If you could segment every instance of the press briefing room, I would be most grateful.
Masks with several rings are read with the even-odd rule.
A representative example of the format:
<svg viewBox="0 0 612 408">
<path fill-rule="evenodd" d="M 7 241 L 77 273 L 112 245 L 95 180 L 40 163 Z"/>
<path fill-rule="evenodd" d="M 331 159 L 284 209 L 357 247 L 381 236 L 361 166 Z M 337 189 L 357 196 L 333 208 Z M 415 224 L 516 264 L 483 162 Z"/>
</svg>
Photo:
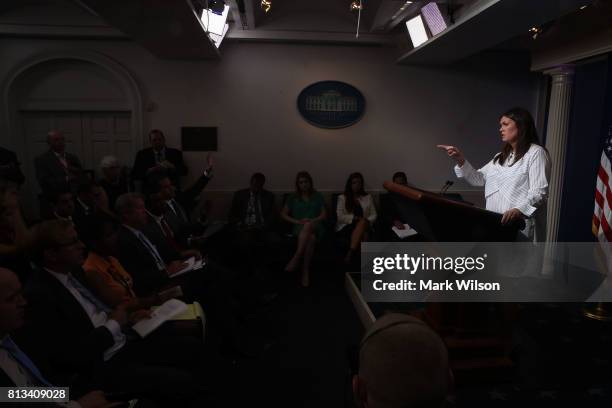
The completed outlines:
<svg viewBox="0 0 612 408">
<path fill-rule="evenodd" d="M 164 407 L 427 408 L 612 407 L 612 24 L 611 0 L 5 0 L 0 5 L 0 407 Z"/>
</svg>

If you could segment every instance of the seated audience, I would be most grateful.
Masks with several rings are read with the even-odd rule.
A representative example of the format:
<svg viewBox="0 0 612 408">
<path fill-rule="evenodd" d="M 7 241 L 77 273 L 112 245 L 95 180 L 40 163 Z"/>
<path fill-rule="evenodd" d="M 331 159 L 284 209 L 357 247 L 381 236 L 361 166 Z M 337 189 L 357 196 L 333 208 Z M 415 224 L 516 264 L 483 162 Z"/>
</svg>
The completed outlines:
<svg viewBox="0 0 612 408">
<path fill-rule="evenodd" d="M 29 261 L 27 257 L 27 251 L 30 247 L 33 241 L 33 235 L 29 228 L 27 227 L 22 215 L 18 199 L 18 193 L 17 186 L 14 182 L 4 180 L 0 178 L 0 265 L 15 271 L 19 274 L 19 277 L 24 283 L 29 275 L 30 269 Z"/>
<path fill-rule="evenodd" d="M 288 197 L 281 213 L 282 218 L 293 225 L 291 234 L 298 239 L 296 251 L 286 267 L 285 271 L 294 271 L 302 261 L 302 268 L 300 284 L 304 287 L 308 287 L 310 283 L 310 268 L 316 242 L 322 238 L 325 232 L 325 228 L 322 222 L 327 216 L 323 195 L 314 189 L 312 178 L 308 172 L 302 171 L 296 175 L 296 192 Z"/>
<path fill-rule="evenodd" d="M 27 354 L 23 352 L 11 337 L 12 333 L 22 328 L 25 321 L 25 307 L 27 303 L 22 293 L 22 286 L 18 278 L 11 270 L 0 267 L 0 387 L 38 387 L 61 386 L 61 384 L 52 384 L 44 377 L 39 368 Z M 116 405 L 107 401 L 102 391 L 92 391 L 79 397 L 73 388 L 69 396 L 74 400 L 67 405 L 53 405 L 58 406 L 76 407 L 75 402 L 82 408 L 109 408 Z"/>
<path fill-rule="evenodd" d="M 365 192 L 364 187 L 364 179 L 361 173 L 352 173 L 347 180 L 345 187 L 344 194 L 339 195 L 336 209 L 337 217 L 336 232 L 345 237 L 350 238 L 350 246 L 344 259 L 345 263 L 351 263 L 355 253 L 359 250 L 361 242 L 367 240 L 370 230 L 377 218 L 377 212 L 371 195 Z"/>
<path fill-rule="evenodd" d="M 190 247 L 192 242 L 197 240 L 198 236 L 202 234 L 205 228 L 201 223 L 191 221 L 190 215 L 197 204 L 198 198 L 200 194 L 212 177 L 212 158 L 208 155 L 207 168 L 194 184 L 184 191 L 177 190 L 176 186 L 172 182 L 165 171 L 155 171 L 149 174 L 146 181 L 145 188 L 146 194 L 160 193 L 162 198 L 167 201 L 167 209 L 165 213 L 166 218 L 175 235 L 175 239 L 185 247 Z"/>
<path fill-rule="evenodd" d="M 114 156 L 105 156 L 100 163 L 100 167 L 102 176 L 99 181 L 100 186 L 104 189 L 108 198 L 109 208 L 113 209 L 117 198 L 123 194 L 134 190 L 125 168 L 121 166 L 119 160 Z"/>
<path fill-rule="evenodd" d="M 66 143 L 63 133 L 57 130 L 50 130 L 47 136 L 47 142 L 50 150 L 35 158 L 35 167 L 36 177 L 43 193 L 53 190 L 60 184 L 68 183 L 72 189 L 76 188 L 76 183 L 78 178 L 82 173 L 82 166 L 78 157 L 65 151 Z"/>
<path fill-rule="evenodd" d="M 108 202 L 104 190 L 94 181 L 88 178 L 81 178 L 78 183 L 75 204 L 75 208 L 73 216 L 73 220 L 79 234 L 83 234 L 84 230 L 92 217 L 102 212 L 106 212 L 108 209 Z M 102 208 L 106 206 L 106 210 Z"/>
<path fill-rule="evenodd" d="M 59 383 L 70 383 L 75 373 L 91 381 L 99 381 L 103 388 L 126 392 L 145 393 L 181 406 L 200 392 L 196 376 L 203 365 L 201 343 L 198 339 L 187 336 L 163 337 L 152 334 L 143 339 L 129 335 L 131 326 L 151 314 L 145 310 L 129 312 L 124 303 L 110 309 L 84 285 L 81 266 L 84 260 L 84 247 L 71 223 L 59 220 L 43 222 L 38 229 L 36 261 L 40 267 L 35 272 L 26 288 L 30 317 L 19 338 L 25 348 L 33 357 L 42 356 L 49 364 L 50 379 Z"/>
<path fill-rule="evenodd" d="M 148 219 L 143 197 L 136 193 L 127 193 L 117 199 L 115 210 L 122 224 L 118 231 L 119 251 L 119 261 L 132 276 L 134 281 L 134 291 L 140 296 L 148 296 L 154 294 L 162 287 L 167 284 L 170 277 L 180 271 L 184 267 L 183 262 L 177 260 L 166 264 L 155 246 L 143 232 L 143 228 L 147 225 Z"/>
<path fill-rule="evenodd" d="M 7 149 L 0 147 L 0 178 L 11 181 L 19 186 L 23 185 L 25 178 L 22 172 L 20 167 L 20 163 L 15 153 Z"/>
<path fill-rule="evenodd" d="M 177 149 L 167 147 L 165 137 L 162 131 L 158 129 L 154 129 L 149 132 L 149 139 L 151 147 L 141 150 L 137 153 L 131 175 L 131 178 L 136 181 L 145 182 L 146 177 L 152 172 L 160 170 L 165 170 L 175 186 L 180 187 L 180 177 L 187 175 L 187 168 L 183 161 L 183 156 L 181 151 Z"/>
<path fill-rule="evenodd" d="M 265 267 L 271 250 L 279 245 L 280 239 L 277 233 L 273 230 L 277 220 L 277 212 L 274 195 L 270 192 L 264 189 L 265 177 L 262 173 L 256 173 L 251 176 L 249 188 L 234 192 L 229 218 L 234 242 L 238 249 L 239 253 L 245 260 L 250 269 L 260 269 Z"/>
<path fill-rule="evenodd" d="M 73 222 L 73 218 L 75 211 L 75 204 L 73 195 L 68 184 L 63 183 L 50 190 L 46 194 L 46 201 L 50 204 L 51 212 L 48 219 L 58 219 Z"/>
<path fill-rule="evenodd" d="M 147 308 L 154 302 L 152 298 L 140 304 L 133 290 L 133 281 L 131 276 L 123 267 L 116 256 L 119 252 L 117 231 L 119 226 L 114 220 L 106 216 L 95 216 L 88 225 L 84 239 L 89 249 L 87 257 L 83 265 L 84 277 L 87 285 L 97 297 L 110 307 L 115 307 L 123 303 L 132 303 L 134 309 Z"/>
<path fill-rule="evenodd" d="M 444 406 L 447 395 L 452 385 L 452 374 L 449 368 L 448 355 L 445 345 L 438 335 L 422 321 L 408 315 L 393 313 L 382 316 L 370 328 L 361 342 L 359 357 L 359 372 L 353 379 L 353 388 L 355 399 L 360 407 L 377 408 L 440 408 Z"/>
<path fill-rule="evenodd" d="M 174 260 L 182 259 L 186 259 L 193 256 L 197 259 L 202 259 L 201 253 L 195 249 L 186 249 L 175 239 L 175 235 L 167 220 L 168 205 L 161 193 L 152 193 L 147 198 L 147 211 L 149 215 L 147 225 L 143 228 L 143 232 L 155 246 L 158 250 L 163 260 L 168 263 Z"/>
<path fill-rule="evenodd" d="M 388 193 L 379 195 L 380 205 L 380 234 L 383 240 L 388 241 L 398 241 L 399 239 L 397 235 L 393 232 L 392 228 L 395 227 L 400 230 L 404 230 L 406 228 L 403 221 L 402 221 L 394 201 L 393 196 Z M 393 176 L 392 181 L 397 184 L 408 186 L 407 178 L 405 172 L 396 172 Z"/>
</svg>

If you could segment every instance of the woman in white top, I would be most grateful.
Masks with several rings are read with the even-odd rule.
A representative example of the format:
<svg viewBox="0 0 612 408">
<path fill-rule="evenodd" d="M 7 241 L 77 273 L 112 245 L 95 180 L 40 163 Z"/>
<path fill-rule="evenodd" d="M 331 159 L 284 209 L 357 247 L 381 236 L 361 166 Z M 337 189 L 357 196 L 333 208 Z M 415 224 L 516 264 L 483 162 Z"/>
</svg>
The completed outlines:
<svg viewBox="0 0 612 408">
<path fill-rule="evenodd" d="M 473 186 L 485 186 L 486 209 L 503 214 L 502 221 L 503 225 L 523 217 L 526 226 L 521 232 L 527 240 L 536 242 L 546 240 L 546 203 L 548 195 L 548 183 L 550 172 L 550 160 L 547 152 L 539 143 L 534 121 L 527 110 L 520 108 L 512 108 L 500 117 L 500 131 L 503 144 L 502 151 L 482 168 L 475 170 L 456 146 L 437 145 L 447 152 L 448 156 L 456 160 L 455 172 L 459 178 L 463 178 Z"/>
<path fill-rule="evenodd" d="M 352 173 L 347 180 L 344 193 L 338 197 L 336 212 L 337 216 L 336 232 L 350 238 L 350 247 L 344 259 L 345 263 L 350 263 L 355 253 L 359 248 L 362 241 L 366 240 L 371 226 L 376 221 L 377 215 L 373 200 L 371 195 L 366 193 L 364 189 L 364 179 L 361 173 Z"/>
</svg>

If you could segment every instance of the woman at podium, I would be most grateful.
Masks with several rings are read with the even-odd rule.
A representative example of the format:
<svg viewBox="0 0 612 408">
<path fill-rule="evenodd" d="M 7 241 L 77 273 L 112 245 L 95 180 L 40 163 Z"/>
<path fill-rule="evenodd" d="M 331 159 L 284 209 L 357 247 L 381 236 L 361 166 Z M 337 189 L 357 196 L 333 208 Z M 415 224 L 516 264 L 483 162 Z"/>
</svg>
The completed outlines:
<svg viewBox="0 0 612 408">
<path fill-rule="evenodd" d="M 550 172 L 550 161 L 547 151 L 540 145 L 534 122 L 529 112 L 521 108 L 513 108 L 503 114 L 500 119 L 500 133 L 503 144 L 501 150 L 484 166 L 476 170 L 457 147 L 448 145 L 436 146 L 445 150 L 448 156 L 456 160 L 455 173 L 460 178 L 464 178 L 471 186 L 485 186 L 486 209 L 502 214 L 502 223 L 507 223 L 522 217 L 525 221 L 525 228 L 521 231 L 525 239 L 536 242 L 546 240 L 546 203 L 548 195 L 548 183 Z"/>
</svg>

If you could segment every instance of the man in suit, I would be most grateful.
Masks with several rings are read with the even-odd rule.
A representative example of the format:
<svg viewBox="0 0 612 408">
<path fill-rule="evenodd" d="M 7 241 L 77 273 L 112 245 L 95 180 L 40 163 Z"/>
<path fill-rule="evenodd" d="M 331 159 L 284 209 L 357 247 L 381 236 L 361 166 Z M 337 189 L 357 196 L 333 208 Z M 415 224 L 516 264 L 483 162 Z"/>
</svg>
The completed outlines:
<svg viewBox="0 0 612 408">
<path fill-rule="evenodd" d="M 187 175 L 187 168 L 184 163 L 181 150 L 167 147 L 164 134 L 160 129 L 154 129 L 149 132 L 149 139 L 152 146 L 141 150 L 137 153 L 131 175 L 132 179 L 137 181 L 144 182 L 147 175 L 156 170 L 165 170 L 173 182 L 176 187 L 180 186 L 180 177 Z"/>
<path fill-rule="evenodd" d="M 49 374 L 53 374 L 59 383 L 69 383 L 75 372 L 93 383 L 99 383 L 105 389 L 153 396 L 157 399 L 183 406 L 186 401 L 196 397 L 201 391 L 196 376 L 199 370 L 204 366 L 201 340 L 187 336 L 160 337 L 156 332 L 142 340 L 131 331 L 131 326 L 150 314 L 144 310 L 129 313 L 125 304 L 121 304 L 111 309 L 98 299 L 83 283 L 81 266 L 84 260 L 84 247 L 71 223 L 59 220 L 53 220 L 40 224 L 36 260 L 40 267 L 30 281 L 25 291 L 29 304 L 29 321 L 19 335 L 25 349 L 33 356 L 44 356 L 44 361 L 49 361 Z"/>
<path fill-rule="evenodd" d="M 152 194 L 159 193 L 162 199 L 166 201 L 167 206 L 165 214 L 167 222 L 175 233 L 175 239 L 184 247 L 191 247 L 191 242 L 204 232 L 205 228 L 203 225 L 197 222 L 192 222 L 189 215 L 196 206 L 199 195 L 206 186 L 212 177 L 212 160 L 210 155 L 207 160 L 207 168 L 194 184 L 184 191 L 180 191 L 164 171 L 155 171 L 149 174 L 146 183 L 146 188 L 147 194 Z"/>
<path fill-rule="evenodd" d="M 134 291 L 140 296 L 148 296 L 157 292 L 161 288 L 169 283 L 171 276 L 181 270 L 184 266 L 182 261 L 175 259 L 166 264 L 156 245 L 144 234 L 143 230 L 149 221 L 145 206 L 143 196 L 137 193 L 127 193 L 120 196 L 117 200 L 115 210 L 122 224 L 118 233 L 118 237 L 120 252 L 118 258 L 127 271 L 132 275 L 134 283 Z"/>
<path fill-rule="evenodd" d="M 136 295 L 145 297 L 157 293 L 161 288 L 179 285 L 186 301 L 196 300 L 205 307 L 213 328 L 217 326 L 230 347 L 250 355 L 249 347 L 242 343 L 246 338 L 245 334 L 240 332 L 241 328 L 235 314 L 237 306 L 237 301 L 230 292 L 235 289 L 230 272 L 220 266 L 208 264 L 203 270 L 196 270 L 174 278 L 172 277 L 184 267 L 183 261 L 173 258 L 181 254 L 171 248 L 162 249 L 163 241 L 158 248 L 143 232 L 147 224 L 147 214 L 142 196 L 136 193 L 128 193 L 119 197 L 116 204 L 116 211 L 122 223 L 118 233 L 118 239 L 120 251 L 118 259 L 132 277 Z M 172 257 L 167 264 L 162 256 L 166 252 Z"/>
<path fill-rule="evenodd" d="M 197 249 L 187 249 L 181 245 L 175 237 L 175 234 L 167 220 L 168 205 L 166 201 L 159 192 L 148 195 L 146 201 L 147 207 L 147 211 L 149 215 L 147 225 L 143 228 L 143 232 L 157 248 L 162 258 L 167 264 L 173 260 L 184 259 L 194 256 L 197 259 L 202 259 L 202 254 Z"/>
<path fill-rule="evenodd" d="M 43 375 L 38 367 L 27 354 L 23 352 L 10 335 L 22 328 L 25 322 L 25 311 L 26 301 L 22 293 L 22 288 L 19 280 L 15 273 L 7 269 L 0 268 L 0 386 L 4 387 L 53 386 Z M 118 405 L 107 401 L 102 391 L 93 391 L 84 395 L 77 400 L 73 389 L 71 396 L 82 408 L 108 408 Z M 60 406 L 53 404 L 47 404 L 47 406 Z"/>
<path fill-rule="evenodd" d="M 11 151 L 4 148 L 0 147 L 0 177 L 13 182 L 20 186 L 25 182 L 25 178 L 20 168 L 20 164 L 15 153 Z"/>
<path fill-rule="evenodd" d="M 234 193 L 229 219 L 234 241 L 250 269 L 263 269 L 268 261 L 269 255 L 280 243 L 280 238 L 274 230 L 277 220 L 277 210 L 274 195 L 270 192 L 264 189 L 265 177 L 262 173 L 256 173 L 251 176 L 249 188 L 238 191 Z"/>
<path fill-rule="evenodd" d="M 66 143 L 64 135 L 60 131 L 52 130 L 47 134 L 47 142 L 49 146 L 49 150 L 35 159 L 35 170 L 37 179 L 41 189 L 44 193 L 51 190 L 56 186 L 66 182 L 72 187 L 76 188 L 76 180 L 82 173 L 82 166 L 78 157 L 65 151 Z"/>
<path fill-rule="evenodd" d="M 45 193 L 45 200 L 50 206 L 50 213 L 42 217 L 45 219 L 55 219 L 66 220 L 74 223 L 73 217 L 75 213 L 75 201 L 69 185 L 65 182 L 54 187 Z"/>
</svg>

